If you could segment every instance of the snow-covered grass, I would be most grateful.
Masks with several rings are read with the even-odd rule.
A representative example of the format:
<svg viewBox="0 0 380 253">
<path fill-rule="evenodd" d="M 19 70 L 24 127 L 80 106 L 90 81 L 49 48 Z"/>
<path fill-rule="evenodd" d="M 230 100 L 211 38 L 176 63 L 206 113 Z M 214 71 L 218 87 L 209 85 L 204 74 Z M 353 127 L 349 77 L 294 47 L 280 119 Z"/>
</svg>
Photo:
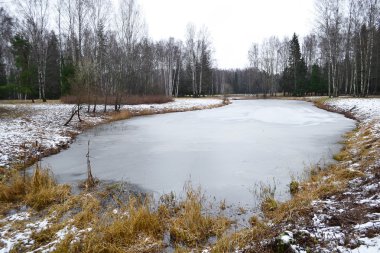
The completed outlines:
<svg viewBox="0 0 380 253">
<path fill-rule="evenodd" d="M 340 157 L 338 162 L 325 169 L 313 169 L 310 174 L 310 178 L 300 183 L 300 190 L 291 200 L 278 204 L 278 208 L 270 212 L 265 212 L 262 216 L 264 226 L 254 226 L 249 229 L 240 231 L 235 235 L 230 236 L 226 241 L 219 241 L 215 247 L 227 246 L 222 247 L 223 251 L 228 251 L 233 249 L 232 245 L 249 252 L 259 251 L 262 247 L 269 252 L 380 252 L 380 151 L 380 99 L 339 98 L 331 99 L 321 97 L 316 99 L 306 99 L 325 109 L 342 113 L 359 120 L 357 129 L 347 134 L 342 152 L 335 157 Z M 266 232 L 268 236 L 262 237 Z"/>
<path fill-rule="evenodd" d="M 231 223 L 222 213 L 212 216 L 206 211 L 210 208 L 210 203 L 205 202 L 200 190 L 188 189 L 184 198 L 178 198 L 173 195 L 163 196 L 157 204 L 145 196 L 130 195 L 121 188 L 109 185 L 111 188 L 98 188 L 93 191 L 70 196 L 64 203 L 49 206 L 41 212 L 25 207 L 13 210 L 13 213 L 0 220 L 0 253 L 11 252 L 61 252 L 94 252 L 111 250 L 111 252 L 166 252 L 165 248 L 169 247 L 169 240 L 175 244 L 191 247 L 197 247 L 197 245 L 207 245 L 210 238 L 221 235 L 230 227 Z"/>
<path fill-rule="evenodd" d="M 109 115 L 100 113 L 94 114 L 84 113 L 88 106 L 84 106 L 82 110 L 82 118 L 85 122 L 80 124 L 75 116 L 73 121 L 68 127 L 63 126 L 70 116 L 74 105 L 62 104 L 0 104 L 0 167 L 8 167 L 11 163 L 20 162 L 40 154 L 44 156 L 59 151 L 59 149 L 67 147 L 75 135 L 79 134 L 84 125 L 88 126 L 100 124 L 109 120 Z M 177 99 L 173 102 L 162 104 L 128 105 L 122 107 L 122 110 L 130 110 L 134 115 L 144 112 L 149 112 L 149 114 L 210 108 L 220 106 L 223 101 L 216 99 Z M 103 111 L 103 106 L 98 106 L 98 111 Z M 108 111 L 112 110 L 113 106 L 108 106 Z"/>
<path fill-rule="evenodd" d="M 359 120 L 358 129 L 348 136 L 344 151 L 348 154 L 337 165 L 337 170 L 343 181 L 338 183 L 339 177 L 328 175 L 329 171 L 324 171 L 322 175 L 301 184 L 301 191 L 297 194 L 302 194 L 302 187 L 308 184 L 323 188 L 326 193 L 311 201 L 301 202 L 302 207 L 288 205 L 290 211 L 283 220 L 277 221 L 265 217 L 252 228 L 242 233 L 242 238 L 235 234 L 223 243 L 236 252 L 242 252 L 238 248 L 255 251 L 255 246 L 273 250 L 275 243 L 290 252 L 380 252 L 380 139 L 380 99 L 361 99 L 341 98 L 327 100 L 325 104 L 338 111 L 349 112 Z M 36 220 L 28 211 L 22 211 L 18 213 L 9 215 L 0 221 L 0 253 L 7 252 L 19 242 L 25 246 L 33 245 L 32 230 L 40 231 L 50 226 L 52 221 L 47 216 Z M 163 111 L 184 110 L 200 106 L 205 108 L 216 105 L 219 101 L 181 99 L 169 104 L 128 106 L 123 108 L 137 114 L 147 111 L 159 113 Z M 38 110 L 40 114 L 46 111 L 56 111 L 57 116 L 46 116 L 39 119 L 52 120 L 52 129 L 58 131 L 57 140 L 65 134 L 60 134 L 58 128 L 67 131 L 62 125 L 70 113 L 72 107 L 64 105 L 54 105 L 58 108 L 48 104 L 48 108 Z M 37 250 L 47 252 L 51 251 L 68 233 L 77 234 L 84 233 L 89 230 L 81 230 L 73 225 L 60 227 L 55 233 L 51 241 Z M 34 106 L 29 105 L 22 109 L 23 116 L 4 118 L 9 121 L 9 126 L 25 121 L 15 134 L 21 136 L 13 139 L 23 138 L 25 129 L 27 115 L 38 118 Z M 96 116 L 86 115 L 85 120 L 97 124 L 108 119 L 104 116 Z M 67 128 L 71 131 L 80 131 L 76 122 Z M 208 245 L 204 252 L 211 252 L 218 248 Z M 338 190 L 325 189 L 324 186 L 332 186 L 339 185 Z M 0 131 L 0 148 L 3 143 L 3 135 Z M 0 122 L 0 129 L 5 128 L 7 124 Z M 261 241 L 257 244 L 254 240 L 255 235 Z M 114 216 L 120 212 L 116 209 L 112 212 Z M 21 229 L 17 229 L 19 223 L 24 223 Z M 51 130 L 47 137 L 57 132 Z M 53 122 L 57 117 L 60 124 Z M 59 119 L 63 114 L 65 119 Z M 36 140 L 30 139 L 31 144 Z M 249 238 L 245 245 L 242 243 Z M 11 152 L 4 155 L 11 156 Z M 328 180 L 332 184 L 325 184 Z"/>
<path fill-rule="evenodd" d="M 358 98 L 338 98 L 332 99 L 327 101 L 326 104 L 335 108 L 346 111 L 350 111 L 352 113 L 361 121 L 368 121 L 375 120 L 380 121 L 380 99 L 376 98 L 370 98 L 366 99 Z"/>
<path fill-rule="evenodd" d="M 292 226 L 294 234 L 300 231 L 307 231 L 308 237 L 317 242 L 313 249 L 317 252 L 373 252 L 380 252 L 380 178 L 379 174 L 380 162 L 380 144 L 379 140 L 380 134 L 380 99 L 374 98 L 336 98 L 325 100 L 324 104 L 336 111 L 352 114 L 359 122 L 357 132 L 347 139 L 344 152 L 350 155 L 337 164 L 349 172 L 360 171 L 359 176 L 349 180 L 345 189 L 326 198 L 313 201 L 311 205 L 311 222 L 299 221 L 291 226 L 286 225 L 288 230 Z M 306 252 L 307 246 L 292 238 L 290 245 L 294 252 Z"/>
<path fill-rule="evenodd" d="M 35 246 L 36 242 L 33 236 L 47 230 L 55 223 L 53 222 L 54 216 L 37 220 L 35 220 L 30 217 L 30 213 L 26 212 L 19 212 L 0 220 L 0 223 L 6 224 L 2 227 L 0 227 L 0 253 L 9 253 L 15 246 L 20 245 L 24 246 L 24 250 L 30 248 L 25 252 L 51 252 L 55 250 L 57 244 L 61 242 L 68 234 L 74 234 L 78 236 L 85 232 L 91 231 L 91 228 L 80 230 L 74 226 L 67 225 L 53 233 L 48 243 L 40 246 L 41 247 Z"/>
</svg>

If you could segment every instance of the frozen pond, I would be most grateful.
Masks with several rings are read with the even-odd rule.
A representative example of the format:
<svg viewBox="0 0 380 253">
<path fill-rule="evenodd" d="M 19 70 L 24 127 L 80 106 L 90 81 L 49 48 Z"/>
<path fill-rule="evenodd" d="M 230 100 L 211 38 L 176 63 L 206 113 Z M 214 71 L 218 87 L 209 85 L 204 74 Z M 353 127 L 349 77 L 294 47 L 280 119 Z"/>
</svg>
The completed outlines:
<svg viewBox="0 0 380 253">
<path fill-rule="evenodd" d="M 215 109 L 180 113 L 139 117 L 100 126 L 81 134 L 68 150 L 44 159 L 43 164 L 49 164 L 60 182 L 75 182 L 86 177 L 86 163 L 87 141 L 91 139 L 91 161 L 94 175 L 102 180 L 126 181 L 157 194 L 173 192 L 181 193 L 185 182 L 190 180 L 194 186 L 201 185 L 207 196 L 214 197 L 218 200 L 225 199 L 230 203 L 250 204 L 255 199 L 251 189 L 259 182 L 277 182 L 277 192 L 280 199 L 287 196 L 286 190 L 292 176 L 301 175 L 307 165 L 329 162 L 332 155 L 342 147 L 338 144 L 344 133 L 355 127 L 355 122 L 340 115 L 320 110 L 309 103 L 298 101 L 264 100 L 251 100 L 249 101 L 234 101 L 231 105 Z"/>
</svg>

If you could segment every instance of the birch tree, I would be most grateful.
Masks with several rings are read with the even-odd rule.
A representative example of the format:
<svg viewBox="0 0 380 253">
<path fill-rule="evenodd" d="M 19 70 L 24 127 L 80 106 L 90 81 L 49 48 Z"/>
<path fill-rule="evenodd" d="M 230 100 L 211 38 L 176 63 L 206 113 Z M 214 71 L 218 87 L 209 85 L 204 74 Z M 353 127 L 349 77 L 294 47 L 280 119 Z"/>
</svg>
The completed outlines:
<svg viewBox="0 0 380 253">
<path fill-rule="evenodd" d="M 27 35 L 32 47 L 33 57 L 35 60 L 37 65 L 38 81 L 38 98 L 43 99 L 44 103 L 46 101 L 45 92 L 45 77 L 46 63 L 47 41 L 47 25 L 49 18 L 48 12 L 49 4 L 48 6 L 49 0 L 18 0 L 18 6 L 19 10 L 23 17 L 22 25 L 24 30 Z"/>
<path fill-rule="evenodd" d="M 190 68 L 191 74 L 192 92 L 194 97 L 197 96 L 196 75 L 196 67 L 197 61 L 196 48 L 195 27 L 193 24 L 188 24 L 186 30 L 186 57 L 187 63 Z"/>
<path fill-rule="evenodd" d="M 339 89 L 338 82 L 338 62 L 341 55 L 341 50 L 342 36 L 341 32 L 342 26 L 342 4 L 343 0 L 320 0 L 316 1 L 317 21 L 317 25 L 319 36 L 327 52 L 326 57 L 328 68 L 328 95 L 336 97 L 338 94 Z"/>
</svg>

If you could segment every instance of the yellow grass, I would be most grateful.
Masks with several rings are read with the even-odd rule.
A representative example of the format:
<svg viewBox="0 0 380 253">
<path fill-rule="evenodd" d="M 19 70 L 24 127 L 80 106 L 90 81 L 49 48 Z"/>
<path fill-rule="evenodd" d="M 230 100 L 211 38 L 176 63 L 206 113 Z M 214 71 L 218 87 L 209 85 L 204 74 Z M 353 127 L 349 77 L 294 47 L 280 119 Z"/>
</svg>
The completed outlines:
<svg viewBox="0 0 380 253">
<path fill-rule="evenodd" d="M 199 189 L 197 192 L 190 188 L 187 192 L 187 197 L 185 201 L 181 203 L 182 207 L 177 216 L 171 219 L 170 230 L 171 239 L 177 243 L 183 244 L 189 247 L 194 247 L 203 243 L 208 240 L 212 236 L 220 236 L 230 227 L 231 223 L 226 217 L 213 217 L 210 215 L 202 213 L 203 206 L 202 203 L 202 197 Z"/>
<path fill-rule="evenodd" d="M 131 118 L 133 115 L 130 111 L 126 110 L 122 110 L 120 111 L 109 113 L 110 121 L 115 121 L 127 119 Z"/>
<path fill-rule="evenodd" d="M 28 205 L 38 210 L 40 210 L 54 203 L 62 203 L 69 197 L 71 189 L 68 185 L 58 185 L 55 181 L 49 169 L 41 169 L 37 167 L 32 175 L 23 175 L 19 172 L 14 170 L 9 172 L 5 178 L 0 183 L 0 202 L 10 203 L 15 202 L 24 202 Z"/>
</svg>

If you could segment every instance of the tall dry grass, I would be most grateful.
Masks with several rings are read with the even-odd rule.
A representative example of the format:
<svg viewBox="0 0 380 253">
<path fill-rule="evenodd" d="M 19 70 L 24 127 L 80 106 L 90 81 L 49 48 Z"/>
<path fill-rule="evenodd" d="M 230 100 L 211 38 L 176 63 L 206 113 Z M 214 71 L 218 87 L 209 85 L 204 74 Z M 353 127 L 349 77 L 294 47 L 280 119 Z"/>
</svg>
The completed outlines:
<svg viewBox="0 0 380 253">
<path fill-rule="evenodd" d="M 13 170 L 7 173 L 6 177 L 0 182 L 0 202 L 10 203 L 15 202 L 24 202 L 28 205 L 38 210 L 40 210 L 54 203 L 62 203 L 70 196 L 71 188 L 67 185 L 61 185 L 57 184 L 50 170 L 48 169 L 42 169 L 37 166 L 32 175 L 27 174 L 23 175 L 18 171 Z"/>
<path fill-rule="evenodd" d="M 170 225 L 170 235 L 173 242 L 185 245 L 189 247 L 195 247 L 204 243 L 212 236 L 222 236 L 226 230 L 230 227 L 231 223 L 228 219 L 222 216 L 216 217 L 207 213 L 207 210 L 204 206 L 201 191 L 188 187 L 186 192 L 187 196 L 185 200 L 180 203 L 180 208 L 175 216 L 171 218 Z"/>
<path fill-rule="evenodd" d="M 76 215 L 82 217 L 87 217 L 85 223 L 82 219 L 79 224 L 85 225 L 92 228 L 91 232 L 79 240 L 69 236 L 57 246 L 57 252 L 136 252 L 160 252 L 163 246 L 164 232 L 166 228 L 166 224 L 154 210 L 150 200 L 141 201 L 138 197 L 131 197 L 125 205 L 121 206 L 116 214 L 112 209 L 102 213 L 95 212 L 93 208 L 85 209 Z M 75 219 L 74 225 L 78 227 L 78 220 Z M 97 218 L 90 217 L 95 214 Z"/>
<path fill-rule="evenodd" d="M 149 197 L 131 196 L 126 203 L 116 199 L 118 208 L 113 210 L 110 206 L 104 207 L 107 210 L 100 211 L 98 204 L 92 197 L 87 196 L 89 203 L 85 204 L 90 208 L 85 208 L 83 204 L 80 208 L 82 210 L 74 216 L 72 220 L 72 225 L 81 229 L 92 228 L 91 232 L 87 233 L 79 239 L 69 235 L 57 246 L 57 252 L 137 252 L 162 252 L 167 245 L 168 241 L 165 241 L 165 235 L 170 235 L 170 242 L 173 247 L 180 245 L 188 249 L 196 247 L 202 247 L 208 240 L 211 236 L 222 236 L 226 230 L 230 227 L 231 222 L 226 218 L 222 217 L 213 217 L 205 212 L 205 208 L 201 199 L 201 195 L 199 191 L 188 190 L 186 198 L 178 202 L 172 194 L 162 199 L 160 206 L 156 206 Z M 75 209 L 79 209 L 75 204 Z M 181 247 L 177 247 L 178 251 Z"/>
</svg>

